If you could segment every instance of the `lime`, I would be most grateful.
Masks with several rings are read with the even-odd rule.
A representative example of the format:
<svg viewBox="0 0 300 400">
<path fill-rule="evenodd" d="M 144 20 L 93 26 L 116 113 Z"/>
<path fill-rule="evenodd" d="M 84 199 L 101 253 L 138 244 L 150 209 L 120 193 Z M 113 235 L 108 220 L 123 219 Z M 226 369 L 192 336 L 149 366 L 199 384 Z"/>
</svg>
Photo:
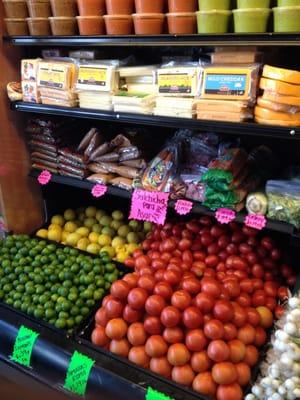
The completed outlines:
<svg viewBox="0 0 300 400">
<path fill-rule="evenodd" d="M 80 310 L 78 306 L 73 306 L 70 311 L 70 313 L 72 316 L 76 316 L 80 314 Z"/>
<path fill-rule="evenodd" d="M 67 312 L 63 311 L 61 311 L 58 316 L 60 319 L 66 319 L 70 316 L 69 315 Z"/>
<path fill-rule="evenodd" d="M 103 288 L 105 284 L 105 281 L 103 277 L 99 278 L 96 280 L 96 286 L 100 288 Z"/>
<path fill-rule="evenodd" d="M 74 293 L 69 293 L 68 298 L 69 301 L 74 302 L 76 299 L 77 301 L 78 296 L 77 294 L 73 292 Z"/>
<path fill-rule="evenodd" d="M 65 301 L 62 303 L 61 302 L 62 309 L 63 311 L 67 311 L 71 309 L 72 305 L 70 301 L 67 300 Z"/>
<path fill-rule="evenodd" d="M 59 329 L 65 329 L 67 324 L 66 325 L 66 320 L 64 319 L 58 319 L 55 323 L 55 327 Z"/>
<path fill-rule="evenodd" d="M 102 299 L 104 295 L 104 290 L 98 289 L 100 290 L 96 290 L 94 293 L 93 297 L 95 301 L 98 301 Z"/>
<path fill-rule="evenodd" d="M 95 300 L 93 299 L 89 299 L 86 301 L 86 305 L 90 308 L 92 308 L 95 304 Z"/>
<path fill-rule="evenodd" d="M 21 309 L 22 303 L 20 300 L 16 300 L 15 302 L 14 300 L 13 307 L 17 309 Z"/>
<path fill-rule="evenodd" d="M 53 301 L 49 300 L 50 301 L 46 301 L 44 305 L 44 308 L 47 309 L 53 309 L 55 307 L 55 303 Z"/>
<path fill-rule="evenodd" d="M 107 263 L 104 268 L 105 268 L 105 271 L 108 272 L 114 272 L 116 268 L 116 264 L 112 263 Z"/>
<path fill-rule="evenodd" d="M 34 317 L 40 319 L 42 319 L 44 315 L 44 311 L 43 308 L 36 308 L 34 312 Z"/>
<path fill-rule="evenodd" d="M 85 291 L 80 294 L 80 298 L 81 297 L 85 299 L 91 299 L 93 296 L 93 291 L 89 289 L 86 289 Z"/>
<path fill-rule="evenodd" d="M 83 318 L 81 315 L 77 315 L 75 318 L 75 324 L 78 325 L 82 322 Z"/>
<path fill-rule="evenodd" d="M 86 316 L 90 312 L 88 307 L 82 307 L 81 310 L 81 314 L 82 316 Z"/>
</svg>

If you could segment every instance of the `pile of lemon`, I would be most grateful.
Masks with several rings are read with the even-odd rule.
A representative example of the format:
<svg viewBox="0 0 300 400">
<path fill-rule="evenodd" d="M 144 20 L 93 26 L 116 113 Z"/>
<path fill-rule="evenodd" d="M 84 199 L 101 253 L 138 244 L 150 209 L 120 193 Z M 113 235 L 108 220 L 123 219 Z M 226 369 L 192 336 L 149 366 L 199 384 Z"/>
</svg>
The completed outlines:
<svg viewBox="0 0 300 400">
<path fill-rule="evenodd" d="M 145 239 L 146 235 L 152 228 L 152 224 L 147 222 L 140 222 L 136 220 L 126 221 L 122 211 L 116 210 L 109 214 L 103 210 L 91 206 L 86 208 L 72 209 L 67 209 L 63 215 L 54 215 L 51 219 L 51 223 L 47 229 L 40 229 L 36 234 L 39 238 L 47 239 L 77 248 L 84 251 L 97 255 L 103 252 L 108 253 L 110 257 L 119 262 L 124 262 L 136 249 L 140 248 L 141 242 Z"/>
</svg>

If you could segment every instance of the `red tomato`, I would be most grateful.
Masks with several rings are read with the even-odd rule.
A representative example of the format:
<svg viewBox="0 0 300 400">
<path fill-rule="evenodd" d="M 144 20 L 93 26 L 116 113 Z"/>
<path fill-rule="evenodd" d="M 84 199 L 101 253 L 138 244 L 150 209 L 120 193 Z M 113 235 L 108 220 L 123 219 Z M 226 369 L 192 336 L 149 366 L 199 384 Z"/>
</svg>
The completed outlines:
<svg viewBox="0 0 300 400">
<path fill-rule="evenodd" d="M 145 267 L 149 266 L 151 263 L 151 261 L 149 257 L 144 255 L 139 255 L 135 260 L 135 268 L 138 270 Z"/>
<path fill-rule="evenodd" d="M 272 251 L 271 249 L 270 256 L 273 259 L 271 260 L 278 261 L 281 257 L 281 253 L 279 249 L 273 249 Z"/>
<path fill-rule="evenodd" d="M 97 312 L 95 316 L 95 318 L 96 324 L 101 326 L 105 328 L 109 320 L 108 316 L 107 316 L 105 308 L 102 306 Z"/>
<path fill-rule="evenodd" d="M 123 338 L 126 335 L 127 331 L 127 325 L 125 321 L 123 319 L 119 318 L 114 318 L 109 321 L 106 326 L 105 330 L 105 334 L 111 339 L 119 340 Z"/>
<path fill-rule="evenodd" d="M 244 343 L 241 341 L 237 339 L 236 339 L 229 341 L 228 344 L 230 351 L 230 361 L 234 363 L 236 363 L 241 361 L 244 359 L 246 351 L 246 347 Z"/>
<path fill-rule="evenodd" d="M 163 337 L 165 341 L 171 344 L 178 343 L 182 342 L 184 338 L 184 334 L 181 328 L 177 327 L 172 327 L 174 328 L 165 328 L 163 332 Z"/>
<path fill-rule="evenodd" d="M 170 285 L 166 282 L 159 282 L 155 285 L 154 290 L 154 294 L 156 294 L 162 296 L 165 300 L 169 300 L 171 297 L 173 293 L 173 291 Z"/>
<path fill-rule="evenodd" d="M 296 283 L 297 279 L 296 275 L 294 275 L 287 278 L 287 283 L 289 287 L 294 287 Z"/>
<path fill-rule="evenodd" d="M 105 308 L 106 305 L 109 300 L 114 299 L 116 298 L 110 294 L 110 295 L 105 296 L 103 299 L 102 303 L 102 307 Z"/>
<path fill-rule="evenodd" d="M 243 280 L 248 278 L 248 276 L 249 276 L 247 271 L 245 270 L 236 270 L 234 271 L 234 275 L 238 280 L 239 282 L 243 281 Z"/>
<path fill-rule="evenodd" d="M 212 236 L 217 238 L 221 236 L 224 232 L 223 226 L 222 228 L 220 225 L 213 225 L 210 231 L 210 232 Z"/>
<path fill-rule="evenodd" d="M 105 306 L 106 314 L 109 319 L 121 317 L 123 313 L 123 309 L 124 307 L 121 301 L 116 299 L 109 299 L 106 304 Z"/>
<path fill-rule="evenodd" d="M 250 324 L 246 324 L 238 330 L 238 333 L 237 338 L 241 341 L 246 345 L 248 345 L 254 343 L 255 339 L 256 332 L 255 328 L 251 325 Z"/>
<path fill-rule="evenodd" d="M 175 307 L 181 310 L 185 310 L 191 303 L 192 299 L 189 293 L 185 290 L 180 290 L 175 292 L 174 292 L 171 298 L 171 304 Z"/>
<path fill-rule="evenodd" d="M 247 315 L 247 322 L 251 325 L 255 327 L 260 324 L 260 316 L 258 312 L 257 312 L 255 308 L 249 307 L 246 309 Z"/>
<path fill-rule="evenodd" d="M 184 326 L 190 329 L 195 329 L 200 327 L 203 326 L 203 316 L 200 310 L 196 307 L 191 306 L 191 307 L 186 308 L 183 313 L 183 318 L 182 318 Z"/>
<path fill-rule="evenodd" d="M 212 376 L 211 372 L 203 372 L 198 374 L 195 378 L 193 382 L 193 390 L 205 396 L 208 396 L 212 398 L 214 397 L 217 389 L 217 386 L 212 377 Z"/>
<path fill-rule="evenodd" d="M 222 323 L 219 320 L 215 319 L 211 319 L 211 320 L 204 324 L 204 332 L 207 338 L 214 340 L 221 339 L 223 338 L 225 331 L 224 333 L 224 328 Z"/>
<path fill-rule="evenodd" d="M 128 295 L 131 288 L 129 284 L 129 283 L 124 280 L 118 280 L 113 283 L 110 290 L 112 296 L 122 301 L 124 301 L 126 300 Z"/>
<path fill-rule="evenodd" d="M 274 297 L 267 297 L 267 299 L 265 305 L 269 310 L 274 311 L 277 305 L 277 303 Z"/>
<path fill-rule="evenodd" d="M 214 297 L 207 293 L 202 293 L 204 292 L 200 293 L 196 296 L 195 301 L 196 306 L 204 313 L 208 313 L 213 309 L 214 303 Z"/>
<path fill-rule="evenodd" d="M 223 249 L 225 249 L 230 243 L 230 238 L 227 236 L 225 235 L 223 235 L 219 237 L 218 242 L 217 242 L 219 247 Z"/>
<path fill-rule="evenodd" d="M 168 263 L 164 260 L 160 258 L 159 258 L 152 260 L 151 265 L 154 270 L 157 270 L 166 268 L 167 264 Z"/>
<path fill-rule="evenodd" d="M 198 233 L 200 229 L 200 227 L 199 223 L 195 220 L 191 221 L 190 221 L 186 223 L 186 228 L 192 232 L 194 233 Z"/>
<path fill-rule="evenodd" d="M 249 294 L 245 292 L 242 292 L 236 299 L 235 301 L 241 306 L 244 307 L 250 307 L 251 305 L 251 298 Z"/>
<path fill-rule="evenodd" d="M 266 342 L 267 340 L 267 336 L 266 332 L 262 327 L 258 326 L 259 327 L 256 327 L 255 341 L 254 342 L 255 346 L 259 347 L 263 346 Z"/>
<path fill-rule="evenodd" d="M 201 291 L 213 297 L 214 298 L 218 298 L 221 294 L 221 287 L 220 283 L 216 280 L 212 278 L 203 278 L 201 282 Z"/>
<path fill-rule="evenodd" d="M 203 263 L 204 259 L 205 261 L 206 255 L 204 252 L 200 251 L 195 251 L 193 254 L 193 256 L 194 260 L 198 261 L 202 261 Z"/>
<path fill-rule="evenodd" d="M 186 335 L 185 342 L 185 343 L 187 347 L 190 351 L 195 352 L 203 350 L 207 345 L 207 340 L 203 332 L 203 330 L 199 329 L 192 329 L 194 330 L 189 330 Z"/>
<path fill-rule="evenodd" d="M 140 366 L 144 368 L 148 368 L 149 366 L 150 359 L 146 353 L 145 351 L 145 347 L 143 346 L 135 346 L 137 347 L 132 347 L 129 352 L 128 357 L 129 361 L 133 362 L 135 364 Z"/>
<path fill-rule="evenodd" d="M 212 242 L 213 244 L 214 239 L 211 235 L 210 233 L 203 233 L 201 236 L 201 243 L 204 245 L 202 246 L 208 247 Z"/>
<path fill-rule="evenodd" d="M 234 255 L 238 254 L 238 248 L 235 244 L 231 243 L 226 247 L 227 254 L 228 253 L 230 255 Z"/>
<path fill-rule="evenodd" d="M 237 336 L 237 328 L 231 323 L 227 323 L 223 325 L 224 329 L 224 340 L 227 341 L 235 339 Z"/>
<path fill-rule="evenodd" d="M 240 292 L 240 286 L 236 279 L 232 278 L 233 279 L 228 279 L 225 281 L 223 283 L 224 288 L 228 291 L 230 298 L 235 298 L 239 296 Z"/>
<path fill-rule="evenodd" d="M 288 290 L 287 288 L 282 286 L 278 288 L 277 295 L 281 301 L 284 301 L 288 299 L 289 295 Z"/>
<path fill-rule="evenodd" d="M 181 366 L 177 366 L 172 369 L 172 375 L 171 373 L 172 379 L 173 381 L 182 385 L 186 386 L 190 386 L 192 383 L 194 379 L 195 375 L 190 365 L 188 364 Z"/>
<path fill-rule="evenodd" d="M 165 327 L 170 328 L 174 327 L 178 325 L 179 325 L 181 318 L 181 314 L 179 310 L 175 307 L 171 306 L 168 306 L 163 309 L 163 310 L 160 317 L 162 323 Z"/>
<path fill-rule="evenodd" d="M 204 271 L 203 275 L 204 277 L 215 278 L 216 274 L 216 271 L 214 269 L 210 268 L 206 268 Z"/>
<path fill-rule="evenodd" d="M 163 252 L 161 255 L 161 259 L 167 262 L 169 262 L 172 256 L 171 255 L 171 254 L 167 252 Z"/>
<path fill-rule="evenodd" d="M 275 309 L 275 317 L 278 319 L 280 319 L 283 315 L 285 311 L 284 307 L 280 305 L 278 305 Z"/>
<path fill-rule="evenodd" d="M 207 353 L 210 359 L 216 362 L 220 362 L 225 361 L 229 358 L 230 352 L 228 345 L 222 340 L 214 340 L 210 342 L 210 343 L 207 350 Z"/>
<path fill-rule="evenodd" d="M 235 365 L 235 366 L 237 374 L 237 383 L 241 386 L 247 386 L 250 381 L 251 377 L 251 371 L 249 366 L 245 363 L 243 362 L 241 362 Z"/>
<path fill-rule="evenodd" d="M 144 327 L 146 332 L 151 335 L 157 335 L 161 334 L 163 327 L 161 323 L 159 317 L 149 316 L 145 318 L 144 323 Z"/>
<path fill-rule="evenodd" d="M 173 270 L 166 270 L 164 274 L 164 280 L 172 286 L 175 286 L 179 284 L 182 278 L 181 273 L 177 271 Z"/>
<path fill-rule="evenodd" d="M 254 264 L 252 268 L 252 274 L 255 278 L 262 279 L 264 276 L 264 270 L 262 266 L 258 264 Z"/>
<path fill-rule="evenodd" d="M 241 387 L 236 383 L 231 383 L 233 384 L 225 385 L 219 385 L 217 389 L 217 394 L 216 396 L 217 400 L 242 400 L 243 398 L 243 393 Z"/>
<path fill-rule="evenodd" d="M 151 358 L 150 363 L 150 370 L 155 373 L 156 373 L 161 376 L 168 378 L 172 377 L 171 376 L 172 367 L 165 356 L 163 357 L 155 358 Z"/>
<path fill-rule="evenodd" d="M 135 288 L 130 290 L 127 300 L 129 305 L 134 309 L 138 310 L 144 308 L 145 303 L 148 297 L 148 293 L 145 289 L 139 288 Z"/>
<path fill-rule="evenodd" d="M 212 268 L 217 266 L 219 262 L 219 258 L 215 255 L 210 255 L 205 258 L 205 263 L 207 267 Z"/>
<path fill-rule="evenodd" d="M 247 254 L 251 253 L 252 249 L 250 245 L 246 243 L 241 243 L 239 246 L 239 252 L 242 254 Z"/>
<path fill-rule="evenodd" d="M 193 295 L 195 295 L 199 293 L 201 289 L 201 285 L 200 281 L 196 278 L 186 278 L 182 283 L 182 288 L 188 292 Z"/>
<path fill-rule="evenodd" d="M 219 259 L 223 262 L 225 263 L 229 255 L 226 250 L 221 251 L 218 255 Z"/>
<path fill-rule="evenodd" d="M 246 322 L 247 318 L 247 314 L 245 310 L 237 303 L 232 303 L 232 304 L 234 308 L 234 317 L 232 321 L 233 324 L 238 328 L 243 326 Z"/>
<path fill-rule="evenodd" d="M 264 284 L 264 290 L 267 296 L 272 297 L 276 297 L 278 289 L 279 286 L 277 282 L 271 281 L 269 281 Z"/>
<path fill-rule="evenodd" d="M 284 263 L 281 267 L 281 273 L 283 276 L 283 277 L 287 278 L 291 276 L 292 276 L 293 272 L 292 268 L 289 266 L 285 264 Z"/>
<path fill-rule="evenodd" d="M 264 285 L 262 280 L 257 278 L 253 278 L 255 279 L 252 279 L 252 283 L 253 291 L 259 290 L 264 288 L 263 287 Z"/>
<path fill-rule="evenodd" d="M 169 363 L 174 366 L 180 366 L 184 365 L 189 362 L 191 356 L 189 351 L 185 345 L 181 343 L 176 343 L 178 344 L 173 344 L 169 347 L 167 355 L 167 358 Z"/>
<path fill-rule="evenodd" d="M 234 243 L 238 243 L 237 244 L 242 242 L 245 238 L 245 237 L 242 231 L 240 230 L 233 232 L 231 239 L 233 244 Z"/>
<path fill-rule="evenodd" d="M 259 353 L 256 347 L 252 345 L 247 345 L 246 347 L 246 351 L 245 356 L 243 362 L 244 362 L 251 367 L 253 367 L 258 361 L 259 357 Z"/>
<path fill-rule="evenodd" d="M 156 282 L 160 282 L 163 281 L 164 275 L 165 270 L 161 270 L 163 269 L 155 271 L 154 277 Z"/>
<path fill-rule="evenodd" d="M 175 238 L 169 238 L 162 241 L 161 245 L 162 252 L 174 252 L 172 251 L 176 250 L 177 244 L 177 240 L 176 242 Z"/>
<path fill-rule="evenodd" d="M 261 245 L 266 249 L 270 251 L 271 249 L 272 251 L 274 247 L 274 243 L 273 240 L 269 237 L 265 237 L 261 239 Z"/>
<path fill-rule="evenodd" d="M 217 300 L 213 309 L 213 313 L 214 317 L 222 322 L 230 322 L 232 319 L 234 315 L 234 309 L 231 303 L 227 300 Z"/>
<path fill-rule="evenodd" d="M 146 354 L 150 357 L 155 357 L 155 358 L 164 356 L 167 353 L 168 349 L 168 345 L 160 335 L 153 335 L 148 338 L 146 342 L 145 347 Z"/>
<path fill-rule="evenodd" d="M 236 369 L 233 363 L 229 362 L 221 362 L 215 364 L 212 369 L 212 375 L 213 379 L 217 384 L 222 385 L 227 385 L 232 383 L 236 381 L 238 376 L 237 373 Z"/>
<path fill-rule="evenodd" d="M 211 368 L 212 363 L 208 356 L 206 351 L 203 350 L 203 351 L 193 353 L 192 357 L 191 358 L 191 365 L 193 370 L 197 373 L 199 373 L 207 371 Z"/>
<path fill-rule="evenodd" d="M 116 340 L 115 339 L 110 342 L 109 351 L 121 357 L 126 357 L 127 359 L 130 348 L 129 341 L 128 343 L 127 339 L 123 338 L 124 339 Z"/>
<path fill-rule="evenodd" d="M 127 332 L 127 338 L 128 340 L 132 346 L 139 346 L 144 345 L 148 337 L 144 327 L 143 323 L 139 322 L 137 322 L 130 325 Z"/>
<path fill-rule="evenodd" d="M 182 238 L 178 244 L 178 247 L 180 251 L 184 251 L 190 249 L 192 245 L 192 241 L 188 239 L 184 239 L 186 238 L 183 239 Z"/>
<path fill-rule="evenodd" d="M 148 294 L 154 293 L 153 292 L 156 282 L 155 278 L 153 275 L 149 274 L 146 274 L 141 276 L 140 277 L 137 284 L 138 286 L 139 287 L 147 291 Z"/>
<path fill-rule="evenodd" d="M 265 290 L 258 289 L 260 290 L 255 290 L 255 291 L 252 296 L 252 305 L 255 307 L 263 306 L 266 304 L 267 298 L 266 293 L 263 291 Z"/>
<path fill-rule="evenodd" d="M 105 347 L 108 343 L 109 345 L 109 339 L 105 332 L 105 328 L 99 325 L 93 330 L 91 338 L 92 343 L 96 345 L 101 347 Z"/>
<path fill-rule="evenodd" d="M 258 262 L 258 258 L 256 254 L 253 252 L 249 252 L 251 253 L 246 254 L 246 259 L 249 264 L 253 265 L 257 263 Z"/>
<path fill-rule="evenodd" d="M 157 295 L 151 295 L 153 296 L 149 296 L 145 304 L 145 309 L 148 314 L 152 316 L 159 316 L 166 305 L 165 299 L 161 296 Z"/>
</svg>

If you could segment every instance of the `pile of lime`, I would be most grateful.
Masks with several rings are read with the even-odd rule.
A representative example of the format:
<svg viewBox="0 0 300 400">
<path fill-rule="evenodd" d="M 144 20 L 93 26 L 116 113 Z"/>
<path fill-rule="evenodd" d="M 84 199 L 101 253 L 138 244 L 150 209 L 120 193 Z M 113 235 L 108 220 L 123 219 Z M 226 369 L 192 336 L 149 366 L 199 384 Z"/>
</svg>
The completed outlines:
<svg viewBox="0 0 300 400">
<path fill-rule="evenodd" d="M 60 247 L 52 243 L 25 235 L 12 235 L 0 242 L 0 300 L 11 306 L 37 318 L 46 321 L 58 328 L 70 332 L 82 322 L 96 304 L 100 304 L 101 300 L 108 291 L 112 283 L 122 275 L 107 253 L 102 253 L 97 257 L 93 257 L 78 250 L 70 247 Z"/>
</svg>

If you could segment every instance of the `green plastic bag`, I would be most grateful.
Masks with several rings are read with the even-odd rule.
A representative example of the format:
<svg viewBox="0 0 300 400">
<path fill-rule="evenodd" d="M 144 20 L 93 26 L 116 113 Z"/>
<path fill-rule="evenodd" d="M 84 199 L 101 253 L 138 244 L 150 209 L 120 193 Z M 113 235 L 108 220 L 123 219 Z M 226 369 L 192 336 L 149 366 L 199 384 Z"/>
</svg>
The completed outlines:
<svg viewBox="0 0 300 400">
<path fill-rule="evenodd" d="M 226 171 L 219 169 L 213 169 L 209 170 L 202 176 L 201 181 L 207 185 L 209 187 L 219 192 L 227 192 L 231 190 L 229 188 L 233 180 L 233 176 L 231 172 Z"/>
</svg>

